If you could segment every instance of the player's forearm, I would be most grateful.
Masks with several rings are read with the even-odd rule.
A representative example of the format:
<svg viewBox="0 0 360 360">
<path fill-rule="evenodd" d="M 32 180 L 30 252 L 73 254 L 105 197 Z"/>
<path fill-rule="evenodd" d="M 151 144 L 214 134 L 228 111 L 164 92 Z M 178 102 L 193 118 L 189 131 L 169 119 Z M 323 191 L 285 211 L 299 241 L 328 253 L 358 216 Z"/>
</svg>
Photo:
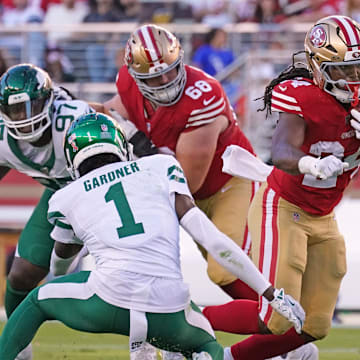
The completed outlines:
<svg viewBox="0 0 360 360">
<path fill-rule="evenodd" d="M 299 175 L 300 173 L 298 164 L 300 159 L 306 154 L 299 149 L 294 147 L 290 145 L 282 145 L 272 149 L 272 161 L 275 167 L 284 171 L 292 175 Z"/>
<path fill-rule="evenodd" d="M 97 112 L 105 113 L 105 109 L 104 105 L 100 103 L 90 102 L 89 101 L 89 106 L 95 110 Z"/>
<path fill-rule="evenodd" d="M 214 257 L 217 262 L 247 284 L 256 291 L 259 295 L 263 295 L 264 293 L 271 285 L 259 271 L 247 255 L 229 238 L 217 229 L 215 225 L 209 220 L 203 212 L 196 207 L 191 209 L 181 218 L 180 223 L 185 230 Z"/>
</svg>

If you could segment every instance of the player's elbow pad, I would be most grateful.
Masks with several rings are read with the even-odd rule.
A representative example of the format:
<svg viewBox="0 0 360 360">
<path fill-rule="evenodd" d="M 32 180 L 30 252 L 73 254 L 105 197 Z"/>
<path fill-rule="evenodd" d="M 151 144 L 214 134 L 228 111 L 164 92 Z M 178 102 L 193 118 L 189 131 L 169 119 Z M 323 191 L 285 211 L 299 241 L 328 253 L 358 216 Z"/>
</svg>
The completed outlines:
<svg viewBox="0 0 360 360">
<path fill-rule="evenodd" d="M 192 236 L 194 240 L 203 246 L 214 258 L 221 265 L 240 279 L 246 283 L 260 295 L 271 285 L 258 270 L 247 255 L 243 252 L 241 248 L 237 245 L 228 237 L 219 230 L 206 216 L 199 208 L 193 207 L 181 218 L 180 223 L 183 228 Z"/>
<path fill-rule="evenodd" d="M 62 258 L 57 255 L 55 251 L 55 249 L 53 249 L 51 256 L 50 267 L 50 271 L 53 275 L 57 276 L 66 274 L 67 271 L 70 266 L 75 258 L 76 258 L 77 254 L 69 258 Z"/>
</svg>

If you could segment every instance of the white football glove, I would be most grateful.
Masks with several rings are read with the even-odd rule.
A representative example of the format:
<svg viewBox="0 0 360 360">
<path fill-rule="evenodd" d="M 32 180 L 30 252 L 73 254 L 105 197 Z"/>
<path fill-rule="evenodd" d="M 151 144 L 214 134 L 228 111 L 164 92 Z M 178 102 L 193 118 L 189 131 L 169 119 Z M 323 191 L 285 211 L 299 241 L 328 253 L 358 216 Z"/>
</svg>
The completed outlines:
<svg viewBox="0 0 360 360">
<path fill-rule="evenodd" d="M 350 121 L 351 126 L 353 127 L 355 131 L 355 135 L 357 139 L 360 139 L 360 113 L 358 110 L 354 109 L 352 109 L 350 113 L 353 118 Z"/>
<path fill-rule="evenodd" d="M 135 134 L 138 130 L 136 126 L 130 121 L 122 117 L 116 110 L 112 109 L 110 109 L 109 112 L 113 118 L 117 121 L 125 133 L 127 139 L 131 139 Z"/>
<path fill-rule="evenodd" d="M 305 320 L 305 312 L 299 303 L 295 300 L 289 295 L 285 294 L 284 289 L 275 289 L 274 294 L 274 299 L 271 301 L 269 303 L 275 311 L 284 317 L 293 324 L 295 329 L 298 334 L 300 334 Z"/>
<path fill-rule="evenodd" d="M 298 162 L 298 166 L 300 173 L 305 174 L 310 174 L 322 180 L 328 179 L 330 177 L 340 175 L 349 167 L 348 163 L 342 161 L 338 158 L 333 155 L 329 155 L 323 158 L 316 158 L 312 156 L 302 156 Z"/>
</svg>

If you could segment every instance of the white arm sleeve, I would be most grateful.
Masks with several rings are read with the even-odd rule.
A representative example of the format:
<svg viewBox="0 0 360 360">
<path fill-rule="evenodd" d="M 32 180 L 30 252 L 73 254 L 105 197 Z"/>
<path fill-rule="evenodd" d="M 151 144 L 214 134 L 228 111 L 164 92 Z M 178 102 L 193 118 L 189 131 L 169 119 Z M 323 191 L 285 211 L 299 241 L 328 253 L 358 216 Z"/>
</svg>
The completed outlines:
<svg viewBox="0 0 360 360">
<path fill-rule="evenodd" d="M 75 258 L 76 258 L 77 254 L 69 258 L 62 258 L 57 255 L 55 251 L 55 249 L 53 249 L 51 256 L 50 267 L 50 271 L 53 275 L 57 276 L 66 274 L 67 271 L 70 266 Z"/>
<path fill-rule="evenodd" d="M 194 240 L 200 244 L 214 257 L 217 262 L 252 288 L 260 295 L 271 285 L 259 271 L 247 255 L 228 237 L 219 230 L 206 216 L 199 208 L 193 207 L 181 218 L 180 223 L 183 228 L 192 236 Z"/>
</svg>

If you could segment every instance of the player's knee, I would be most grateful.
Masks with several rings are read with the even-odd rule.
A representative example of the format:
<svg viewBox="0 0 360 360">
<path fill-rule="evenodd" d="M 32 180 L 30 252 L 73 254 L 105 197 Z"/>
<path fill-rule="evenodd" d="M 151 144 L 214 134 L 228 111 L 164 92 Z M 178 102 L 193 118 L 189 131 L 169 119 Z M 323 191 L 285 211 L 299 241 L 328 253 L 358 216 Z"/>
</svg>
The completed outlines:
<svg viewBox="0 0 360 360">
<path fill-rule="evenodd" d="M 304 332 L 308 334 L 314 338 L 318 340 L 322 339 L 327 336 L 331 327 L 331 315 L 329 314 L 321 314 L 311 315 L 309 314 L 306 319 L 303 329 Z"/>
<path fill-rule="evenodd" d="M 292 326 L 292 324 L 284 318 L 281 316 L 277 314 L 273 314 L 272 319 L 268 322 L 267 326 L 271 333 L 277 335 L 281 335 L 288 331 Z"/>
<path fill-rule="evenodd" d="M 47 275 L 48 271 L 45 269 L 38 266 L 34 265 L 23 259 L 19 258 L 15 258 L 9 273 L 8 278 L 10 284 L 12 288 L 19 290 L 30 290 L 37 286 L 38 283 Z"/>
</svg>

